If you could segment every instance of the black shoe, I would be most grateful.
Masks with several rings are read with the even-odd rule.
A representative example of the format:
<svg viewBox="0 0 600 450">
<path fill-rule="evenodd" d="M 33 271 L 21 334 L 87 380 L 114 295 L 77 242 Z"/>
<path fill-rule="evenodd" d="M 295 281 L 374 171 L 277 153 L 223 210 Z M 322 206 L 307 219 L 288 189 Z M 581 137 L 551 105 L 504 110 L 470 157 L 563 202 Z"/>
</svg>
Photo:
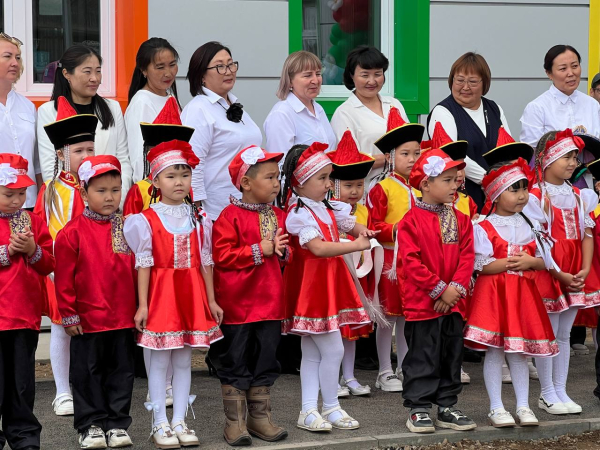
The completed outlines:
<svg viewBox="0 0 600 450">
<path fill-rule="evenodd" d="M 465 348 L 464 350 L 463 359 L 464 362 L 481 363 L 483 358 L 479 352 L 469 349 Z"/>
<path fill-rule="evenodd" d="M 407 428 L 412 432 L 417 433 L 435 433 L 435 428 L 432 420 L 427 412 L 415 412 L 410 414 L 408 419 L 406 423 Z"/>
<path fill-rule="evenodd" d="M 438 416 L 435 422 L 435 425 L 441 428 L 454 429 L 452 430 L 464 431 L 473 429 L 477 426 L 474 421 L 469 418 L 459 410 L 453 407 L 447 407 L 438 412 Z"/>
<path fill-rule="evenodd" d="M 379 369 L 379 366 L 377 361 L 370 357 L 364 357 L 360 358 L 356 358 L 355 361 L 355 369 L 361 370 L 374 371 Z"/>
</svg>

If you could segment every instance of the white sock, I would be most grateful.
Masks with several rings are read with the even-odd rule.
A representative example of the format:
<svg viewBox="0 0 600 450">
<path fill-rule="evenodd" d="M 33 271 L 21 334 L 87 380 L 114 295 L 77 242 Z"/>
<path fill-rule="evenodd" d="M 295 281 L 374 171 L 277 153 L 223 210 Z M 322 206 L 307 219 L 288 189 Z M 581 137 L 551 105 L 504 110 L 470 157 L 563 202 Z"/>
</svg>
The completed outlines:
<svg viewBox="0 0 600 450">
<path fill-rule="evenodd" d="M 553 357 L 536 357 L 535 360 L 537 370 L 541 388 L 541 395 L 549 404 L 562 402 L 557 395 L 554 385 L 553 378 L 553 359 L 557 359 L 557 355 Z M 563 313 L 553 313 L 548 315 L 552 326 L 553 331 L 556 337 L 559 324 L 559 316 Z M 569 353 L 569 348 L 566 353 Z"/>
<path fill-rule="evenodd" d="M 401 316 L 396 318 L 396 329 L 395 333 L 397 349 L 397 367 L 401 369 L 403 361 L 408 351 L 408 347 L 405 336 L 404 332 L 405 326 L 405 317 Z"/>
<path fill-rule="evenodd" d="M 502 381 L 502 365 L 504 362 L 504 349 L 488 347 L 484 361 L 484 366 L 483 370 L 485 386 L 490 400 L 490 410 L 504 408 L 501 397 Z"/>
<path fill-rule="evenodd" d="M 148 375 L 148 383 L 151 402 L 158 406 L 158 411 L 154 411 L 154 427 L 164 422 L 168 422 L 166 412 L 165 380 L 167 368 L 171 359 L 171 350 L 151 350 L 150 363 L 150 369 Z"/>
<path fill-rule="evenodd" d="M 56 387 L 56 398 L 66 394 L 71 395 L 71 391 L 69 381 L 70 355 L 70 344 L 71 338 L 65 331 L 63 326 L 51 323 L 50 350 L 50 359 Z"/>
<path fill-rule="evenodd" d="M 191 384 L 191 364 L 192 348 L 188 346 L 184 346 L 183 348 L 172 350 L 171 360 L 173 371 L 173 418 L 172 423 L 183 421 L 187 410 Z M 179 426 L 177 431 L 183 431 L 183 427 Z"/>
<path fill-rule="evenodd" d="M 566 393 L 566 386 L 568 374 L 570 357 L 570 335 L 573 324 L 577 314 L 578 310 L 574 308 L 571 308 L 559 314 L 559 322 L 558 331 L 555 335 L 559 346 L 559 354 L 554 357 L 552 362 L 554 387 L 557 395 L 561 402 L 567 403 L 572 401 Z"/>
<path fill-rule="evenodd" d="M 354 370 L 356 347 L 356 340 L 351 340 L 343 339 L 344 350 L 344 354 L 342 362 L 342 368 L 343 376 L 345 380 L 353 380 L 347 383 L 349 387 L 356 388 L 360 387 L 360 383 L 356 380 L 355 381 Z"/>
<path fill-rule="evenodd" d="M 529 408 L 528 398 L 529 392 L 529 370 L 526 355 L 515 353 L 508 353 L 504 355 L 509 364 L 513 387 L 515 392 L 516 400 L 516 406 L 517 410 L 522 407 Z"/>
<path fill-rule="evenodd" d="M 397 316 L 386 315 L 386 319 L 390 323 L 389 327 L 378 326 L 376 332 L 376 339 L 377 351 L 379 362 L 379 374 L 388 373 L 393 373 L 391 360 L 392 338 L 395 323 L 396 323 Z"/>
</svg>

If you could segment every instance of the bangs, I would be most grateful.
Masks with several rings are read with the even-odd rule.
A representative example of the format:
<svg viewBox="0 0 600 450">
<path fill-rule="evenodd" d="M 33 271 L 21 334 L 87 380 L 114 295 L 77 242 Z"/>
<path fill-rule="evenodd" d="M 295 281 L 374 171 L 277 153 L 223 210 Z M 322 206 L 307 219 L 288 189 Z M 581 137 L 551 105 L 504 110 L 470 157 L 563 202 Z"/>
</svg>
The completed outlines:
<svg viewBox="0 0 600 450">
<path fill-rule="evenodd" d="M 509 188 L 510 189 L 517 190 L 521 189 L 526 188 L 528 189 L 529 185 L 529 183 L 527 179 L 522 179 L 512 184 Z"/>
</svg>

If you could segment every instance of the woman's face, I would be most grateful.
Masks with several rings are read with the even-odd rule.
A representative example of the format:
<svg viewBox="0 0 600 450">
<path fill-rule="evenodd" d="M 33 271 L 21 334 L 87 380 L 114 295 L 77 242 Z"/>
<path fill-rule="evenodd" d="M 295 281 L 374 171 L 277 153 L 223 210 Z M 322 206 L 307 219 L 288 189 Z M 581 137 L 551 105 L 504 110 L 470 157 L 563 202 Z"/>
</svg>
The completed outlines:
<svg viewBox="0 0 600 450">
<path fill-rule="evenodd" d="M 94 55 L 91 55 L 83 61 L 84 62 L 74 69 L 72 74 L 63 69 L 63 74 L 68 81 L 75 101 L 78 97 L 81 99 L 88 99 L 95 96 L 102 81 L 101 65 L 98 58 Z"/>
<path fill-rule="evenodd" d="M 581 76 L 581 67 L 577 55 L 573 52 L 568 50 L 560 54 L 554 59 L 551 72 L 547 72 L 547 76 L 551 79 L 555 87 L 566 95 L 572 95 L 579 85 Z"/>
<path fill-rule="evenodd" d="M 10 82 L 10 84 L 14 83 L 19 80 L 21 63 L 21 50 L 14 44 L 5 40 L 0 40 L 0 80 Z"/>
<path fill-rule="evenodd" d="M 370 69 L 364 69 L 357 64 L 352 78 L 356 89 L 356 94 L 362 97 L 369 98 L 377 96 L 385 82 L 384 72 L 382 68 Z"/>
<path fill-rule="evenodd" d="M 233 88 L 236 81 L 236 72 L 232 72 L 227 66 L 233 63 L 233 60 L 230 54 L 225 50 L 220 50 L 213 58 L 208 65 L 208 69 L 204 75 L 203 80 L 204 86 L 213 92 L 223 97 L 227 95 L 229 91 Z M 217 66 L 225 66 L 221 67 L 217 68 Z"/>
<path fill-rule="evenodd" d="M 152 92 L 162 95 L 166 95 L 166 91 L 172 86 L 178 72 L 178 61 L 170 50 L 163 49 L 156 54 L 153 60 L 143 72 L 143 73 L 147 80 L 147 88 Z"/>
<path fill-rule="evenodd" d="M 472 72 L 467 73 L 461 72 L 457 72 L 454 76 L 452 86 L 452 94 L 457 103 L 465 108 L 476 109 L 479 107 L 483 93 L 483 86 L 482 77 Z"/>
<path fill-rule="evenodd" d="M 292 92 L 304 103 L 310 102 L 319 95 L 322 82 L 321 68 L 317 69 L 307 69 L 301 72 L 294 74 L 291 80 L 291 84 Z"/>
</svg>

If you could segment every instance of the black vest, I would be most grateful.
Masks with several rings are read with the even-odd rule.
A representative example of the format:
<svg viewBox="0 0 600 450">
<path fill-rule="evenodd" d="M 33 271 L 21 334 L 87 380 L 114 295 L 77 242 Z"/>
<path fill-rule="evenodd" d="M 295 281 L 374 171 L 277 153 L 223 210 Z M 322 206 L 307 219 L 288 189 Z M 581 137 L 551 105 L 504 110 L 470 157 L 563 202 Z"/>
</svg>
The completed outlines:
<svg viewBox="0 0 600 450">
<path fill-rule="evenodd" d="M 437 104 L 448 109 L 454 118 L 457 129 L 457 140 L 466 140 L 469 144 L 467 152 L 467 156 L 482 167 L 487 170 L 488 166 L 482 155 L 496 147 L 498 136 L 498 129 L 502 126 L 500 110 L 496 103 L 483 97 L 481 99 L 483 106 L 486 125 L 486 136 L 484 136 L 480 129 L 463 107 L 456 102 L 452 95 Z M 481 186 L 466 178 L 466 188 L 467 192 L 473 199 L 481 210 L 485 202 L 485 196 Z M 429 128 L 431 112 L 427 119 L 427 127 Z"/>
</svg>

